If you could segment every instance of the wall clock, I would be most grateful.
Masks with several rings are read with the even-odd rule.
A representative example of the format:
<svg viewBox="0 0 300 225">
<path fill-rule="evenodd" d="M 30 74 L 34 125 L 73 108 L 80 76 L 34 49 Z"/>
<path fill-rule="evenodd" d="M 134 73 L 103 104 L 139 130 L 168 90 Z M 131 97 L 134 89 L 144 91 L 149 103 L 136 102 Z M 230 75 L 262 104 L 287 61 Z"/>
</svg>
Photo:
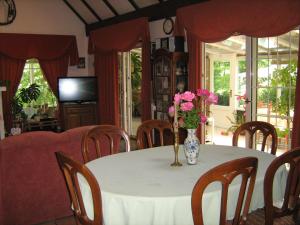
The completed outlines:
<svg viewBox="0 0 300 225">
<path fill-rule="evenodd" d="M 13 22 L 16 16 L 16 7 L 14 1 L 15 0 L 0 0 L 0 25 L 5 25 L 9 24 Z"/>
<path fill-rule="evenodd" d="M 164 33 L 168 35 L 172 33 L 174 28 L 174 23 L 172 19 L 173 18 L 166 18 L 163 23 L 163 29 Z"/>
</svg>

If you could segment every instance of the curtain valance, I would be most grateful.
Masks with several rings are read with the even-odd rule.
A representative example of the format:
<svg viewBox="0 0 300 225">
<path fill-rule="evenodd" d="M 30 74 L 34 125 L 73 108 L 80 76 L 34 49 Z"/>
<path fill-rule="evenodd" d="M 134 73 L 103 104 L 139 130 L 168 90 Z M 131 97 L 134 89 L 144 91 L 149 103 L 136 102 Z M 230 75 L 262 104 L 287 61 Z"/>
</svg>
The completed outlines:
<svg viewBox="0 0 300 225">
<path fill-rule="evenodd" d="M 22 34 L 2 33 L 0 36 L 0 54 L 1 54 L 14 59 L 25 60 L 31 58 L 36 58 L 40 60 L 55 60 L 64 57 L 68 57 L 71 65 L 76 65 L 78 61 L 78 52 L 76 38 L 75 36 L 65 35 L 51 35 L 29 34 Z"/>
<path fill-rule="evenodd" d="M 294 28 L 300 24 L 300 0 L 240 0 L 212 0 L 210 1 L 201 3 L 181 8 L 177 10 L 176 30 L 178 35 L 181 33 L 182 27 L 196 36 L 200 40 L 204 42 L 215 42 L 223 40 L 235 34 L 241 34 L 253 37 L 257 37 L 276 36 L 287 32 Z"/>
<path fill-rule="evenodd" d="M 132 20 L 106 27 L 90 32 L 89 45 L 89 53 L 103 52 L 102 53 L 114 51 L 128 51 L 136 46 L 137 42 L 141 39 L 142 40 L 148 40 L 150 36 L 149 32 L 148 19 L 146 18 L 141 18 Z"/>
</svg>

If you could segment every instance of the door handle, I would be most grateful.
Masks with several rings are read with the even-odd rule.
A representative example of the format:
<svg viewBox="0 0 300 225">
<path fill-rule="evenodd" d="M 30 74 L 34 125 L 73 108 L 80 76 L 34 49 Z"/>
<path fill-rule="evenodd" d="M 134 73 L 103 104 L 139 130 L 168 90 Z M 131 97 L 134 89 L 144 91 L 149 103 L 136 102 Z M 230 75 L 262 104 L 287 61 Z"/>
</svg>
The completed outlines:
<svg viewBox="0 0 300 225">
<path fill-rule="evenodd" d="M 232 97 L 232 90 L 229 91 L 229 96 Z"/>
<path fill-rule="evenodd" d="M 253 102 L 247 98 L 246 97 L 245 102 L 246 104 L 251 103 L 249 102 Z"/>
</svg>

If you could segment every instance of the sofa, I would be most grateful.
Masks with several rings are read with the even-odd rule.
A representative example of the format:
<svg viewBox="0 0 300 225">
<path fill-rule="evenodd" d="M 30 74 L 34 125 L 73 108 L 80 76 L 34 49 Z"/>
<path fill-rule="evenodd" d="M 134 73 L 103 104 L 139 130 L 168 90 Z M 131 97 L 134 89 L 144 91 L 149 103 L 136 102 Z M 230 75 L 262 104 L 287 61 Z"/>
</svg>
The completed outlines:
<svg viewBox="0 0 300 225">
<path fill-rule="evenodd" d="M 30 225 L 39 223 L 57 218 L 68 216 L 72 214 L 69 195 L 63 175 L 59 167 L 55 154 L 56 151 L 63 151 L 71 156 L 75 159 L 83 162 L 81 151 L 81 140 L 82 134 L 92 127 L 90 125 L 69 130 L 62 133 L 56 133 L 49 131 L 37 131 L 24 133 L 20 135 L 8 137 L 0 141 L 0 215 L 0 225 Z"/>
</svg>

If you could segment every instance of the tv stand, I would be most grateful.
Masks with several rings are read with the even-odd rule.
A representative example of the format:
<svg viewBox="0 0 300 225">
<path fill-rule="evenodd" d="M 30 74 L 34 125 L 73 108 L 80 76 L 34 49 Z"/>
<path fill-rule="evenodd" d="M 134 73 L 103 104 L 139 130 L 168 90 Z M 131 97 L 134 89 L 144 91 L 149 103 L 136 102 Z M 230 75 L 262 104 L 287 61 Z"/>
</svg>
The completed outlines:
<svg viewBox="0 0 300 225">
<path fill-rule="evenodd" d="M 72 104 L 62 104 L 62 111 L 61 109 L 62 115 L 62 126 L 63 130 L 66 130 L 77 127 L 91 125 L 95 125 L 98 123 L 97 110 L 97 104 L 93 103 L 83 103 L 85 104 L 79 103 L 76 103 Z"/>
</svg>

